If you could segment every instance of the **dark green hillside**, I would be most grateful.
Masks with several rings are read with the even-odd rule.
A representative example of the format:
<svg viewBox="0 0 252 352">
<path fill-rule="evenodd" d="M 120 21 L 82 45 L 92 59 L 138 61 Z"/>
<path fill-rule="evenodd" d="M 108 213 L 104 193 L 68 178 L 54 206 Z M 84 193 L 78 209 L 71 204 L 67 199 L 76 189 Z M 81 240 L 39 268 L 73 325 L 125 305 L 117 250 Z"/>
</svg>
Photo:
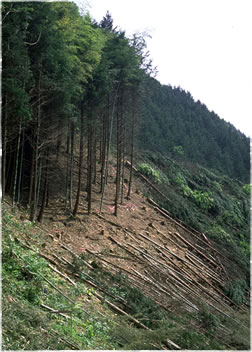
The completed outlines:
<svg viewBox="0 0 252 352">
<path fill-rule="evenodd" d="M 138 145 L 141 150 L 157 151 L 167 155 L 174 156 L 174 147 L 178 146 L 182 146 L 184 154 L 182 159 L 197 162 L 206 167 L 218 170 L 225 174 L 248 183 L 249 179 L 250 162 L 249 157 L 249 139 L 232 125 L 219 118 L 214 112 L 210 112 L 205 105 L 199 101 L 195 102 L 189 92 L 186 92 L 180 88 L 173 88 L 170 86 L 161 85 L 158 81 L 153 78 L 146 78 L 144 85 L 145 93 L 142 103 L 142 117 L 141 126 L 139 133 Z"/>
</svg>

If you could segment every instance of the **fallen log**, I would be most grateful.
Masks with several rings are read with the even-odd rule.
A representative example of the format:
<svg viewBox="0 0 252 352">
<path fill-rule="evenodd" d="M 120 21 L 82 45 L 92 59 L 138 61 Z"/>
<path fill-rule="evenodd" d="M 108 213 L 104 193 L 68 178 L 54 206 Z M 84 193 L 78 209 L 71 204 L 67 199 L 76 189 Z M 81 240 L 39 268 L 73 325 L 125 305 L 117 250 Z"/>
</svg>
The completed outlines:
<svg viewBox="0 0 252 352">
<path fill-rule="evenodd" d="M 89 263 L 84 260 L 78 255 L 74 253 L 71 249 L 62 244 L 61 243 L 61 247 L 69 252 L 75 257 L 81 260 L 84 264 L 86 266 L 90 269 L 94 269 L 93 268 Z"/>
<path fill-rule="evenodd" d="M 50 311 L 50 313 L 53 313 L 58 314 L 64 317 L 64 318 L 71 319 L 72 319 L 72 314 L 72 310 L 55 310 L 52 308 L 46 305 L 42 304 L 40 304 L 41 307 L 46 309 Z M 63 313 L 67 313 L 71 314 L 71 316 L 66 315 Z"/>
<path fill-rule="evenodd" d="M 69 282 L 74 286 L 76 287 L 77 285 L 75 282 L 66 275 L 61 272 L 57 269 L 55 268 L 50 264 L 49 263 L 49 267 L 59 275 Z"/>
<path fill-rule="evenodd" d="M 137 326 L 150 331 L 152 329 L 150 329 L 132 316 L 124 311 L 122 309 L 118 307 L 114 304 L 107 300 L 106 298 L 95 292 L 91 293 L 98 298 L 104 303 L 105 303 L 114 310 L 119 313 L 127 317 L 130 321 L 134 322 Z"/>
<path fill-rule="evenodd" d="M 59 333 L 53 330 L 50 330 L 54 332 L 52 333 L 48 331 L 43 328 L 40 328 L 42 332 L 43 332 L 53 337 L 55 337 L 55 334 L 57 338 L 58 336 L 58 339 L 65 343 L 74 349 L 79 350 L 80 348 L 80 347 L 74 344 L 68 340 L 62 337 L 61 336 Z"/>
<path fill-rule="evenodd" d="M 119 247 L 123 249 L 128 253 L 130 254 L 138 260 L 140 260 L 141 263 L 143 260 L 137 256 L 131 251 L 126 247 L 122 245 L 112 237 L 111 236 L 107 237 L 113 242 L 119 246 Z"/>
<path fill-rule="evenodd" d="M 219 266 L 218 264 L 211 259 L 198 249 L 194 246 L 188 241 L 184 238 L 177 232 L 174 232 L 174 234 L 178 237 L 186 244 L 193 249 L 199 254 L 203 257 L 216 268 L 220 267 Z"/>
<path fill-rule="evenodd" d="M 211 245 L 210 242 L 204 233 L 202 233 L 194 229 L 180 220 L 176 218 L 165 209 L 161 207 L 155 202 L 150 198 L 147 198 L 148 201 L 154 206 L 156 210 L 160 211 L 161 214 L 174 222 L 178 225 L 184 230 L 206 245 L 207 244 L 209 248 L 221 256 L 225 258 L 227 258 L 226 257 Z M 201 240 L 203 239 L 199 237 L 195 234 L 197 234 L 205 239 L 205 241 Z"/>
</svg>

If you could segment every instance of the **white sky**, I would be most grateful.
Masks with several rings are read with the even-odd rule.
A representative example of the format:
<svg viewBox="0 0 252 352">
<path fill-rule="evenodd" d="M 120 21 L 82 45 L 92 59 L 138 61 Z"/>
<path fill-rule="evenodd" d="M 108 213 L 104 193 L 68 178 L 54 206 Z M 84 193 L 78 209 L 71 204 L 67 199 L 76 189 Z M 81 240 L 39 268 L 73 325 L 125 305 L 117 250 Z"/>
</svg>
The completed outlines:
<svg viewBox="0 0 252 352">
<path fill-rule="evenodd" d="M 138 31 L 142 32 L 146 31 L 153 37 L 147 43 L 153 63 L 157 67 L 159 72 L 156 78 L 163 84 L 169 84 L 180 87 L 191 93 L 195 100 L 199 100 L 216 113 L 222 118 L 232 123 L 235 127 L 248 136 L 252 137 L 252 128 L 251 124 L 252 116 L 252 0 L 157 0 L 153 1 L 143 0 L 88 0 L 90 16 L 100 22 L 108 9 L 111 14 L 115 25 L 126 31 L 127 37 Z"/>
</svg>

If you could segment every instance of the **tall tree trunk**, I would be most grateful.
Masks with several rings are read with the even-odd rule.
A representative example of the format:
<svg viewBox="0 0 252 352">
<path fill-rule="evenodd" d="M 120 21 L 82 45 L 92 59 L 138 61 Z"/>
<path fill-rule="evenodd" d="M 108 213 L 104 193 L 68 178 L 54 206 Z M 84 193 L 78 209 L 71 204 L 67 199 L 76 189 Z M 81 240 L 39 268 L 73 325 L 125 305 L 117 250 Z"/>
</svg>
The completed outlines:
<svg viewBox="0 0 252 352">
<path fill-rule="evenodd" d="M 42 155 L 40 155 L 38 163 L 38 173 L 37 190 L 37 201 L 36 208 L 38 208 L 40 194 L 41 182 L 42 168 L 43 160 Z"/>
<path fill-rule="evenodd" d="M 119 108 L 117 112 L 117 161 L 116 180 L 116 189 L 115 202 L 115 206 L 114 215 L 117 216 L 118 214 L 118 205 L 120 193 L 121 179 L 121 166 L 122 152 L 121 147 L 122 149 L 122 113 L 123 115 L 122 108 L 122 97 L 121 95 L 120 100 Z"/>
<path fill-rule="evenodd" d="M 81 125 L 80 132 L 80 142 L 79 161 L 79 166 L 78 181 L 78 185 L 76 199 L 75 206 L 73 212 L 73 216 L 76 216 L 78 210 L 80 198 L 81 186 L 83 163 L 84 145 L 84 112 L 83 103 L 81 103 L 81 108 L 80 121 Z"/>
<path fill-rule="evenodd" d="M 30 175 L 29 190 L 28 201 L 28 205 L 31 206 L 33 190 L 34 180 L 34 173 L 35 157 L 35 153 L 33 149 L 32 148 L 32 152 L 31 169 Z"/>
<path fill-rule="evenodd" d="M 93 178 L 92 182 L 95 186 L 96 182 L 96 167 L 97 153 L 97 149 L 96 151 L 97 145 L 97 135 L 96 126 L 93 126 L 93 144 L 92 146 L 93 150 L 92 161 L 93 167 L 92 165 Z"/>
<path fill-rule="evenodd" d="M 48 159 L 49 154 L 47 150 L 46 155 L 46 165 L 45 174 L 44 185 L 42 201 L 38 217 L 38 222 L 42 222 L 43 217 L 44 213 L 44 210 L 47 202 L 48 184 L 48 176 L 49 158 Z"/>
<path fill-rule="evenodd" d="M 69 180 L 70 160 L 69 156 L 71 154 L 69 153 L 70 147 L 70 142 L 71 134 L 70 123 L 68 123 L 67 144 L 66 142 L 66 167 L 65 184 L 65 204 L 65 208 L 66 210 L 68 206 L 69 196 Z"/>
<path fill-rule="evenodd" d="M 130 165 L 131 163 L 130 170 L 129 184 L 128 188 L 127 199 L 130 199 L 131 190 L 132 186 L 133 172 L 134 151 L 135 137 L 135 133 L 136 115 L 136 102 L 134 94 L 133 93 L 132 112 L 132 117 L 131 132 L 131 136 L 130 155 Z"/>
<path fill-rule="evenodd" d="M 20 201 L 20 198 L 22 186 L 23 167 L 23 162 L 24 146 L 24 127 L 22 130 L 22 138 L 21 149 L 20 166 L 19 174 L 18 185 L 18 191 L 17 202 L 19 205 Z"/>
<path fill-rule="evenodd" d="M 88 129 L 88 167 L 87 186 L 87 192 L 88 210 L 88 214 L 92 213 L 91 212 L 92 200 L 92 183 L 93 163 L 93 119 L 92 112 L 90 112 L 89 115 L 90 117 Z"/>
<path fill-rule="evenodd" d="M 5 108 L 3 116 L 4 117 L 3 119 L 2 126 L 3 132 L 2 137 L 3 135 L 2 142 L 2 185 L 2 198 L 3 200 L 5 196 L 6 180 L 6 163 L 7 145 L 7 121 L 8 115 L 7 111 L 8 103 L 8 97 L 6 93 L 5 96 L 5 104 L 4 106 Z"/>
<path fill-rule="evenodd" d="M 20 144 L 21 140 L 22 122 L 20 118 L 19 128 L 17 144 L 16 156 L 15 163 L 14 181 L 13 186 L 12 201 L 12 205 L 14 205 L 16 196 L 17 182 L 18 168 L 19 162 L 19 158 Z"/>
<path fill-rule="evenodd" d="M 106 183 L 107 183 L 108 172 L 109 160 L 110 148 L 112 135 L 113 125 L 114 116 L 115 108 L 118 92 L 120 85 L 120 80 L 116 89 L 113 104 L 111 116 L 111 119 L 109 135 L 108 145 L 107 150 L 107 154 L 105 172 L 105 179 L 103 184 L 103 188 L 101 197 L 100 206 L 100 214 L 102 210 L 104 196 Z"/>
<path fill-rule="evenodd" d="M 104 185 L 105 175 L 105 170 L 106 158 L 108 146 L 109 125 L 109 107 L 106 109 L 108 109 L 107 113 L 104 113 L 103 116 L 102 130 L 101 147 L 101 182 L 100 193 L 102 193 Z M 108 103 L 109 105 L 109 100 Z"/>
<path fill-rule="evenodd" d="M 125 145 L 126 131 L 125 120 L 125 116 L 123 113 L 122 118 L 122 132 L 121 130 L 122 137 L 121 141 L 122 147 L 121 146 L 122 154 L 122 168 L 121 185 L 121 202 L 119 203 L 123 204 L 124 196 L 124 188 L 125 170 Z"/>
<path fill-rule="evenodd" d="M 74 155 L 74 150 L 75 132 L 75 126 L 73 122 L 71 124 L 71 156 L 70 167 L 69 190 L 69 205 L 71 212 L 72 210 L 72 191 L 73 177 L 73 173 Z"/>
<path fill-rule="evenodd" d="M 30 221 L 34 221 L 36 217 L 37 207 L 37 201 L 38 193 L 37 195 L 38 181 L 38 175 L 39 155 L 39 141 L 40 137 L 41 117 L 41 85 L 40 87 L 41 81 L 41 72 L 39 72 L 38 91 L 38 102 L 37 121 L 34 151 L 34 172 L 33 193 L 33 200 L 31 208 Z"/>
</svg>

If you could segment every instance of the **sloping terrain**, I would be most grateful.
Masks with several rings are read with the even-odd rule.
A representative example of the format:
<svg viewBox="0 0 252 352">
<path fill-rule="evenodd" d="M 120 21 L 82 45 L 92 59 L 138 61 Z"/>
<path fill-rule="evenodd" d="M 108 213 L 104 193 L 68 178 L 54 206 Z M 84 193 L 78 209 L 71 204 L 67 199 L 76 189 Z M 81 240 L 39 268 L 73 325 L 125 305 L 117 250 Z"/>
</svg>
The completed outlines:
<svg viewBox="0 0 252 352">
<path fill-rule="evenodd" d="M 115 311 L 128 317 L 131 322 L 144 329 L 149 329 L 147 320 L 130 314 L 129 301 L 123 298 L 121 288 L 126 281 L 129 287 L 136 288 L 153 301 L 167 313 L 178 319 L 189 314 L 191 328 L 208 333 L 213 327 L 215 331 L 214 339 L 222 344 L 222 348 L 239 348 L 236 343 L 232 343 L 230 337 L 238 328 L 248 332 L 249 328 L 248 323 L 242 321 L 248 316 L 249 302 L 249 291 L 243 304 L 239 306 L 227 296 L 225 288 L 230 279 L 225 267 L 233 265 L 230 260 L 216 249 L 206 235 L 188 227 L 156 204 L 152 199 L 148 198 L 138 189 L 143 186 L 139 178 L 135 181 L 130 199 L 123 198 L 117 218 L 113 215 L 114 193 L 115 195 L 114 170 L 111 165 L 102 210 L 100 214 L 100 195 L 98 187 L 93 192 L 92 214 L 87 215 L 86 200 L 86 192 L 82 191 L 80 207 L 77 218 L 73 218 L 66 213 L 64 199 L 57 198 L 46 208 L 43 223 L 32 226 L 32 235 L 17 233 L 16 238 L 25 247 L 37 251 L 52 264 L 51 268 L 67 276 L 69 281 L 83 280 L 89 287 L 94 289 L 93 296 L 105 301 Z M 162 347 L 173 349 L 184 348 L 188 345 L 180 345 L 169 338 Z M 241 334 L 241 349 L 245 348 L 247 342 Z M 21 221 L 29 223 L 28 219 L 22 212 Z M 119 278 L 119 282 L 112 281 L 110 275 Z M 199 316 L 203 319 L 199 325 Z M 193 347 L 197 350 L 197 344 Z"/>
</svg>

